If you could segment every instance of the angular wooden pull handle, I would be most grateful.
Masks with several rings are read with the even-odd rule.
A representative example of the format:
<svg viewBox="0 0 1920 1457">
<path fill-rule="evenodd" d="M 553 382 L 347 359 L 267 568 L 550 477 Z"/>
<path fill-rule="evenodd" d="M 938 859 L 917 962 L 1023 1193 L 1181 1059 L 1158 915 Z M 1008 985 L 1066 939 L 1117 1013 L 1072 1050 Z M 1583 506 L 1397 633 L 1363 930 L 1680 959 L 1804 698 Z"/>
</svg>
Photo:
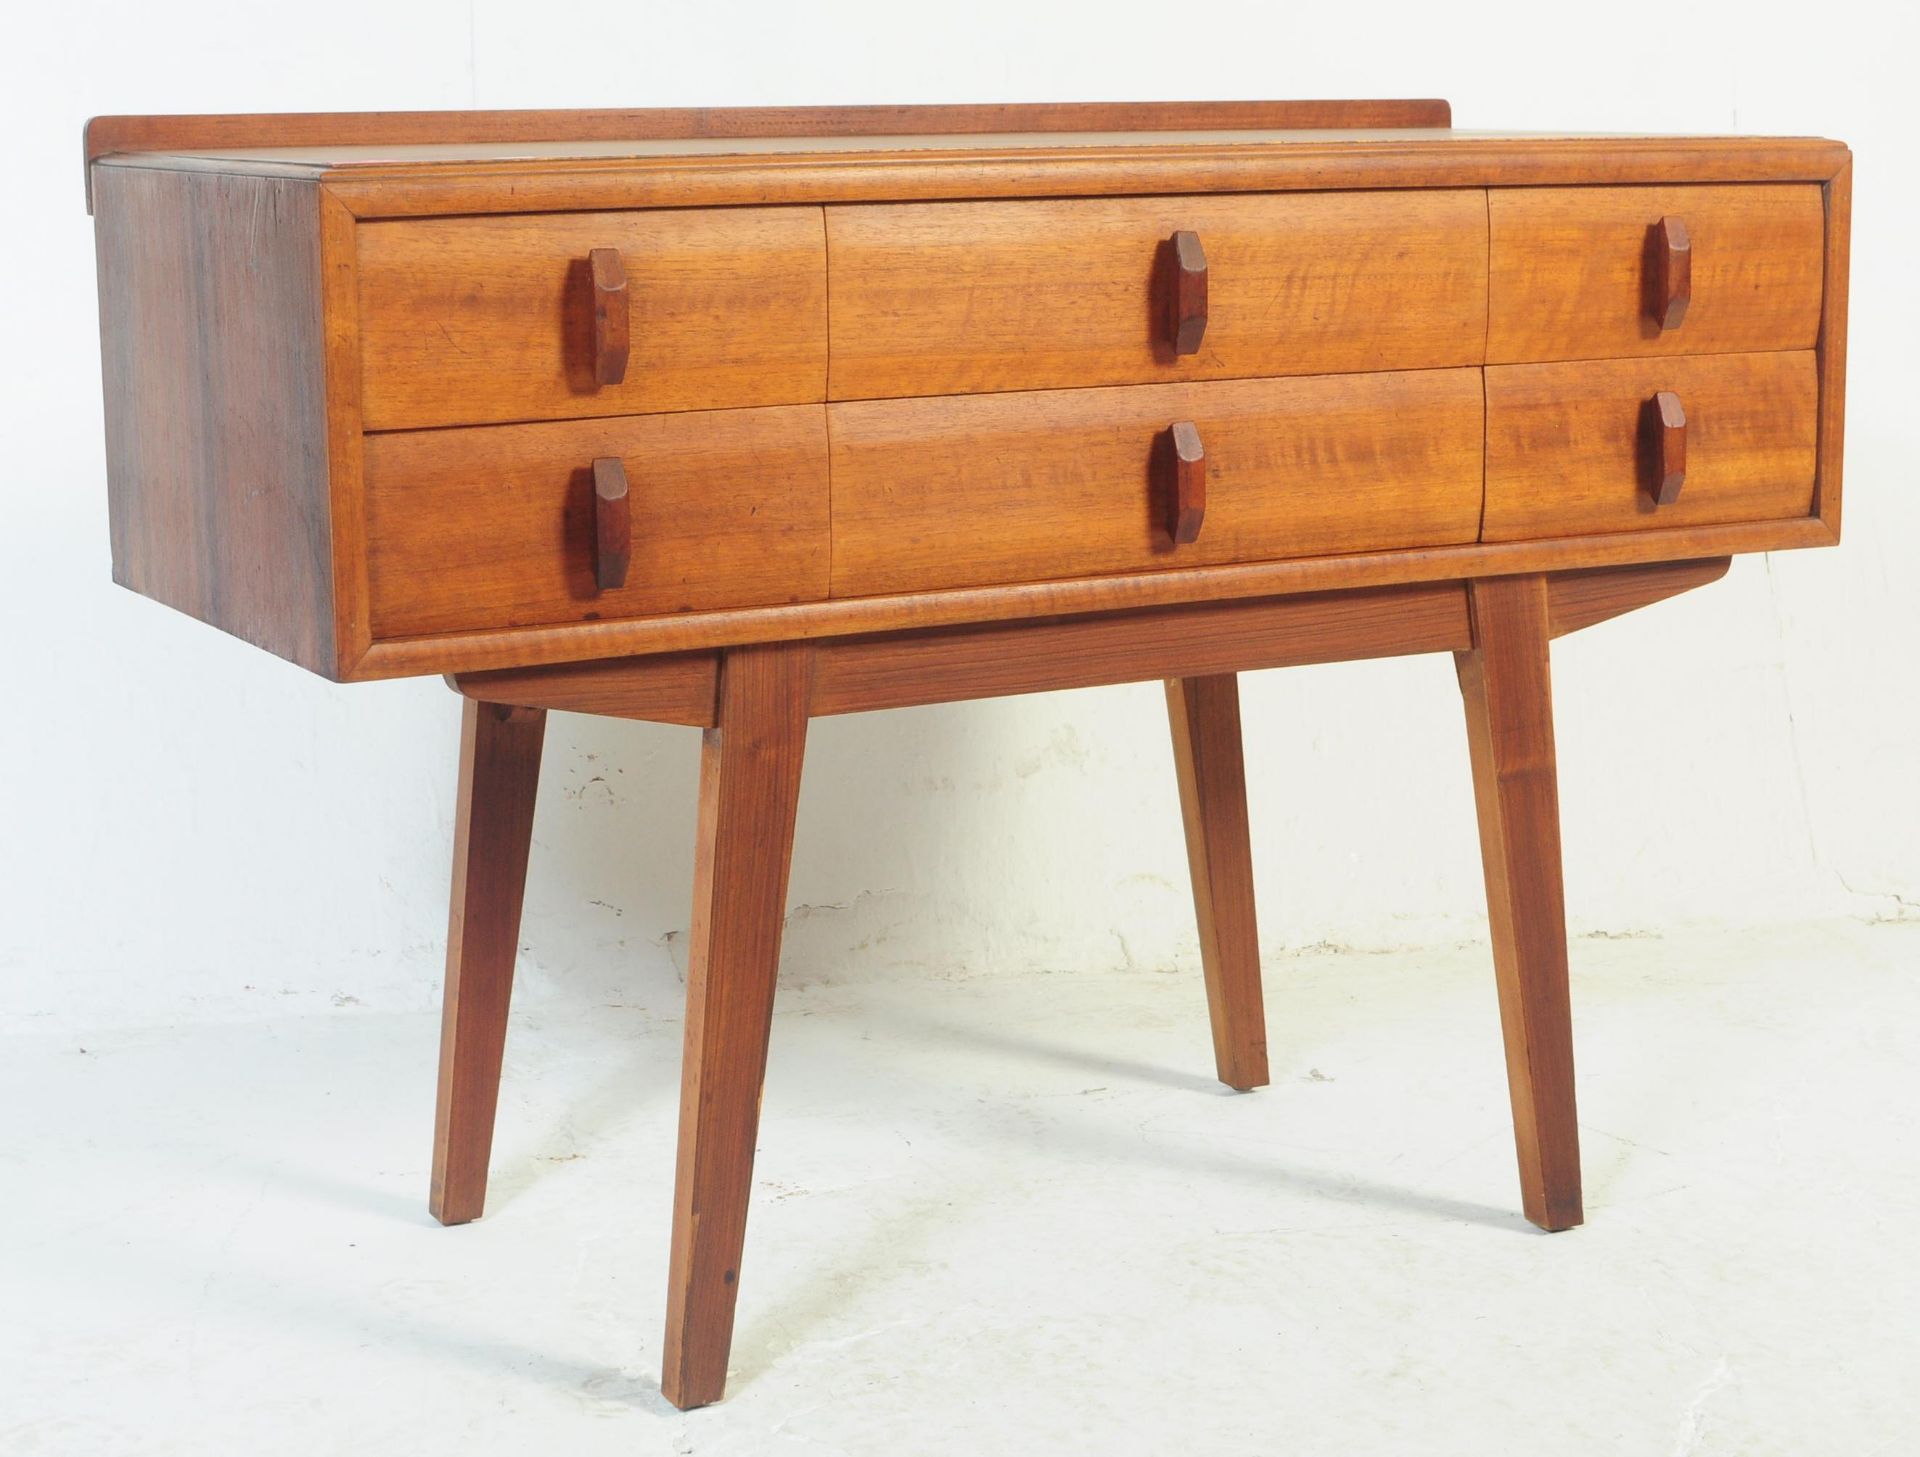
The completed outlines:
<svg viewBox="0 0 1920 1457">
<path fill-rule="evenodd" d="M 1183 230 L 1174 233 L 1166 246 L 1169 263 L 1167 336 L 1176 357 L 1198 353 L 1208 320 L 1208 291 L 1207 262 L 1199 236 L 1195 232 Z"/>
<path fill-rule="evenodd" d="M 593 461 L 596 587 L 603 591 L 621 588 L 625 585 L 629 567 L 631 536 L 628 483 L 622 461 L 617 458 L 598 458 Z"/>
<path fill-rule="evenodd" d="M 615 385 L 623 382 L 629 361 L 629 313 L 627 279 L 619 250 L 612 248 L 593 248 L 589 254 L 589 271 L 591 275 L 595 380 L 598 385 Z"/>
<path fill-rule="evenodd" d="M 1189 544 L 1197 540 L 1203 524 L 1206 506 L 1206 466 L 1204 449 L 1196 428 L 1190 421 L 1172 423 L 1158 440 L 1162 487 L 1167 505 L 1167 531 L 1174 544 Z"/>
<path fill-rule="evenodd" d="M 1677 500 L 1684 484 L 1686 472 L 1687 419 L 1679 397 L 1671 391 L 1661 391 L 1644 403 L 1642 424 L 1647 465 L 1646 487 L 1656 506 L 1670 506 Z"/>
<path fill-rule="evenodd" d="M 1690 302 L 1691 288 L 1691 240 L 1686 224 L 1680 217 L 1669 215 L 1661 218 L 1650 230 L 1648 269 L 1648 312 L 1663 331 L 1677 329 L 1683 322 Z"/>
</svg>

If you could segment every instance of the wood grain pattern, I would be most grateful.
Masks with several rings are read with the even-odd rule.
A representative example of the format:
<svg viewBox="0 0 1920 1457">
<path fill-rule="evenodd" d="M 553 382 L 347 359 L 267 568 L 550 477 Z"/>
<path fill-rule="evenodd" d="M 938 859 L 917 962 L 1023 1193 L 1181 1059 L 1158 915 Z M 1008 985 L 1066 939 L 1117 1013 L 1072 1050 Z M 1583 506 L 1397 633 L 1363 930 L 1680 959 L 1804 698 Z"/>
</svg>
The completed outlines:
<svg viewBox="0 0 1920 1457">
<path fill-rule="evenodd" d="M 1269 1077 L 1237 679 L 1228 674 L 1169 679 L 1165 686 L 1218 1078 L 1230 1087 L 1243 1091 L 1268 1084 Z"/>
<path fill-rule="evenodd" d="M 318 200 L 315 189 L 275 179 L 118 169 L 100 183 L 95 220 L 105 415 L 109 527 L 114 581 L 322 674 L 338 669 L 329 470 L 334 437 L 328 411 Z"/>
<path fill-rule="evenodd" d="M 705 153 L 635 159 L 447 161 L 305 168 L 358 215 L 367 218 L 451 214 L 995 198 L 1043 198 L 1622 184 L 1826 182 L 1849 156 L 1843 144 L 1812 138 L 1551 137 L 1470 133 L 1328 134 L 1294 132 L 1258 138 L 1080 138 L 1077 145 L 1037 146 L 1048 138 L 1027 138 L 1024 145 L 989 137 L 965 148 L 925 149 L 900 136 L 865 151 L 770 155 Z M 234 167 L 239 163 L 174 157 L 167 166 Z"/>
<path fill-rule="evenodd" d="M 1471 642 L 1463 587 L 1458 582 L 1367 591 L 1289 596 L 1266 601 L 1186 605 L 1036 622 L 996 623 L 831 640 L 817 644 L 810 712 L 816 716 L 1045 691 L 1417 653 L 1462 650 Z"/>
<path fill-rule="evenodd" d="M 1323 592 L 1479 576 L 1567 570 L 1833 545 L 1826 523 L 1810 517 L 1706 527 L 1660 528 L 1548 539 L 1406 550 L 924 592 L 542 628 L 451 633 L 376 643 L 353 667 L 350 678 L 370 681 L 408 674 L 462 672 L 718 647 L 758 641 L 800 640 L 977 622 L 998 625 L 1065 614 L 1115 612 L 1182 602 L 1219 603 L 1280 594 Z"/>
<path fill-rule="evenodd" d="M 1841 529 L 1850 248 L 1852 165 L 1850 156 L 1823 190 L 1826 226 L 1823 303 L 1819 349 L 1820 387 L 1819 459 L 1816 487 L 1816 512 L 1837 543 Z"/>
<path fill-rule="evenodd" d="M 362 225 L 358 233 L 365 427 L 373 430 L 817 402 L 824 397 L 826 369 L 826 262 L 819 209 L 751 209 L 430 219 Z M 600 248 L 620 250 L 634 325 L 623 383 L 598 381 L 589 254 Z"/>
<path fill-rule="evenodd" d="M 833 593 L 836 597 L 1082 576 L 1191 563 L 1222 563 L 1472 541 L 1479 528 L 1482 461 L 1482 392 L 1477 370 L 1430 370 L 1369 376 L 1239 381 L 829 405 L 834 534 Z M 1196 542 L 1175 548 L 1166 531 L 1164 496 L 1153 489 L 1151 461 L 1156 439 L 1170 420 L 1191 421 L 1206 444 L 1207 529 Z"/>
<path fill-rule="evenodd" d="M 679 653 L 447 675 L 448 686 L 465 697 L 481 701 L 703 727 L 717 723 L 718 653 Z"/>
<path fill-rule="evenodd" d="M 1582 1207 L 1548 642 L 1548 590 L 1544 578 L 1529 576 L 1478 581 L 1470 585 L 1475 647 L 1455 658 L 1466 714 L 1525 1217 L 1546 1230 L 1562 1230 L 1582 1223 Z"/>
<path fill-rule="evenodd" d="M 479 1218 L 484 1204 L 545 725 L 545 711 L 469 700 L 463 704 L 459 781 L 430 1204 L 433 1216 L 448 1226 Z"/>
<path fill-rule="evenodd" d="M 1804 352 L 1494 367 L 1486 369 L 1487 419 L 1485 541 L 1496 542 L 1601 532 L 1806 517 L 1812 508 L 1816 459 L 1818 391 L 1815 355 Z M 1647 399 L 1669 389 L 1685 402 L 1687 425 L 1686 488 L 1672 504 L 1657 505 L 1646 487 L 1643 411 Z"/>
<path fill-rule="evenodd" d="M 1384 656 L 1469 650 L 1472 636 L 1463 582 L 1132 610 L 1036 621 L 912 629 L 896 633 L 816 641 L 810 714 L 818 716 L 1148 680 L 1176 672 L 1210 675 Z M 716 723 L 719 653 L 661 654 L 464 673 L 448 678 L 456 692 L 483 701 L 705 727 Z M 1729 557 L 1561 572 L 1548 577 L 1551 633 L 1564 635 L 1717 580 L 1728 571 Z"/>
<path fill-rule="evenodd" d="M 825 435 L 821 406 L 651 416 L 377 435 L 366 441 L 367 530 L 373 631 L 377 637 L 791 602 L 826 596 L 829 552 Z M 619 458 L 630 481 L 631 562 L 625 587 L 603 590 L 596 585 L 593 460 Z"/>
<path fill-rule="evenodd" d="M 1486 225 L 1484 200 L 1478 192 L 1438 190 L 1418 193 L 1336 193 L 1284 196 L 1144 198 L 835 207 L 827 217 L 832 297 L 830 395 L 835 400 L 1451 366 L 1479 362 L 1486 331 Z M 1206 238 L 1206 331 L 1196 353 L 1181 357 L 1166 333 L 1170 272 L 1161 262 L 1168 235 L 1184 228 Z"/>
<path fill-rule="evenodd" d="M 1501 189 L 1490 194 L 1491 272 L 1487 360 L 1491 363 L 1812 348 L 1820 324 L 1823 216 L 1820 188 L 1810 186 Z M 1690 299 L 1680 326 L 1664 329 L 1647 307 L 1648 233 L 1668 214 L 1683 216 L 1691 242 Z"/>
<path fill-rule="evenodd" d="M 806 729 L 810 648 L 782 645 L 730 651 L 722 663 L 717 727 L 707 731 L 702 748 L 694 904 L 687 979 L 687 1008 L 662 1393 L 682 1410 L 719 1400 L 725 1386 L 777 972 Z"/>
<path fill-rule="evenodd" d="M 1064 131 L 1292 128 L 1406 128 L 1451 126 L 1450 106 L 1442 99 L 1407 100 L 1243 101 L 840 106 L 769 108 L 688 108 L 151 115 L 106 115 L 90 118 L 82 132 L 85 164 L 112 153 L 176 152 L 257 147 L 378 147 L 419 143 L 577 141 L 597 138 L 897 135 L 1054 130 Z"/>
<path fill-rule="evenodd" d="M 1701 560 L 1599 569 L 1557 574 L 1548 578 L 1550 636 L 1559 637 L 1721 579 L 1729 568 L 1730 558 L 1720 557 Z"/>
</svg>

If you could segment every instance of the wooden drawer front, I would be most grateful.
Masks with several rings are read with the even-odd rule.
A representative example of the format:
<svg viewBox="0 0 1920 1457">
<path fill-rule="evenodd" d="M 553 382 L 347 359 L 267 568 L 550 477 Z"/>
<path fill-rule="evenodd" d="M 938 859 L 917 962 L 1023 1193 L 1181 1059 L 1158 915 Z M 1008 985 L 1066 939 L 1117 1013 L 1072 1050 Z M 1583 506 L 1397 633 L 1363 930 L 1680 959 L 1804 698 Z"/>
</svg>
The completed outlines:
<svg viewBox="0 0 1920 1457">
<path fill-rule="evenodd" d="M 1810 514 L 1815 480 L 1818 392 L 1815 353 L 1791 352 L 1666 359 L 1490 367 L 1486 370 L 1487 430 L 1485 541 L 1529 540 L 1587 533 L 1786 519 Z M 1656 507 L 1650 489 L 1645 403 L 1661 390 L 1675 393 L 1686 415 L 1686 477 L 1676 500 Z"/>
<path fill-rule="evenodd" d="M 1818 338 L 1824 258 L 1824 211 L 1820 188 L 1813 185 L 1716 185 L 1710 186 L 1529 189 L 1495 189 L 1490 193 L 1491 291 L 1487 359 L 1494 363 L 1813 348 Z M 1657 267 L 1652 232 L 1665 216 L 1680 219 L 1690 240 L 1691 299 L 1676 327 L 1662 328 L 1651 296 Z"/>
<path fill-rule="evenodd" d="M 828 207 L 827 220 L 832 296 L 830 397 L 836 400 L 1463 365 L 1482 360 L 1486 287 L 1485 193 L 1477 190 L 1381 192 Z M 1196 233 L 1206 260 L 1208 316 L 1198 353 L 1176 357 L 1165 320 L 1169 240 L 1179 229 Z"/>
<path fill-rule="evenodd" d="M 833 595 L 844 596 L 1038 580 L 1473 541 L 1479 528 L 1484 405 L 1479 370 L 1460 369 L 1286 380 L 1259 380 L 828 405 L 834 526 Z M 1175 547 L 1168 534 L 1166 489 L 1154 470 L 1156 439 L 1174 421 L 1192 421 L 1205 451 L 1206 509 L 1198 540 Z"/>
<path fill-rule="evenodd" d="M 376 638 L 818 600 L 827 593 L 829 552 L 825 422 L 818 405 L 378 435 L 366 439 L 367 532 L 373 632 Z M 619 457 L 629 480 L 631 559 L 624 588 L 596 591 L 593 460 Z"/>
<path fill-rule="evenodd" d="M 369 430 L 816 402 L 824 398 L 826 367 L 826 273 L 822 215 L 818 208 L 659 211 L 376 222 L 357 228 L 364 416 Z M 622 383 L 597 384 L 590 252 L 616 248 L 626 276 L 630 350 Z"/>
</svg>

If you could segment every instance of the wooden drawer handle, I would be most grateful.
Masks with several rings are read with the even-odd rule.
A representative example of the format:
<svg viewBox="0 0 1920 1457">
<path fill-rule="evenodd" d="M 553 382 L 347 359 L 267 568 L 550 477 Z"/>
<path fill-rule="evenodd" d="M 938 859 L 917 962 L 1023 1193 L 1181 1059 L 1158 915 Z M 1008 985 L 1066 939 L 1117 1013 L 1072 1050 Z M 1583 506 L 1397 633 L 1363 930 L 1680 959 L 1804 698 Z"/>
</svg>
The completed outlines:
<svg viewBox="0 0 1920 1457">
<path fill-rule="evenodd" d="M 631 537 L 628 482 L 622 461 L 617 458 L 598 458 L 593 461 L 595 552 L 596 585 L 601 592 L 625 586 L 629 566 Z"/>
<path fill-rule="evenodd" d="M 1648 270 L 1648 311 L 1663 332 L 1677 329 L 1683 322 L 1690 302 L 1691 288 L 1691 240 L 1685 221 L 1677 216 L 1669 215 L 1661 218 L 1650 230 Z"/>
<path fill-rule="evenodd" d="M 1190 421 L 1172 423 L 1161 435 L 1157 443 L 1161 486 L 1167 506 L 1167 527 L 1170 538 L 1176 545 L 1196 542 L 1202 528 L 1206 506 L 1206 466 L 1204 449 L 1196 428 Z"/>
<path fill-rule="evenodd" d="M 589 254 L 589 271 L 591 275 L 595 379 L 598 386 L 617 385 L 624 381 L 629 359 L 629 313 L 627 281 L 621 256 L 617 248 L 593 248 Z"/>
<path fill-rule="evenodd" d="M 1198 353 L 1208 321 L 1208 289 L 1207 262 L 1199 236 L 1195 232 L 1182 230 L 1174 233 L 1168 243 L 1166 252 L 1169 275 L 1167 293 L 1168 303 L 1167 338 L 1176 357 Z"/>
<path fill-rule="evenodd" d="M 1643 405 L 1643 431 L 1647 468 L 1646 487 L 1656 506 L 1671 506 L 1678 498 L 1685 481 L 1686 470 L 1687 419 L 1679 397 L 1672 391 L 1660 391 Z"/>
</svg>

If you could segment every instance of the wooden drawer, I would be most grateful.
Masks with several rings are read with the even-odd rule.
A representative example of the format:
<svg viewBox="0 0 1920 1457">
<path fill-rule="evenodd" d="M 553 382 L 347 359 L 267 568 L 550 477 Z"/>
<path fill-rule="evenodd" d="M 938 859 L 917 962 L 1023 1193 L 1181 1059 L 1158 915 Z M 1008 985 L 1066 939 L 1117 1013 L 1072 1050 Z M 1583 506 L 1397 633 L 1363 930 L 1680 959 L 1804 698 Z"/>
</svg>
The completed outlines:
<svg viewBox="0 0 1920 1457">
<path fill-rule="evenodd" d="M 374 435 L 365 440 L 367 541 L 372 627 L 375 638 L 637 616 L 821 599 L 827 593 L 829 554 L 825 424 L 821 405 Z M 593 460 L 621 458 L 630 483 L 631 561 L 624 588 L 596 590 Z"/>
<path fill-rule="evenodd" d="M 1494 363 L 1813 348 L 1820 324 L 1825 219 L 1821 191 L 1816 185 L 1714 185 L 1710 186 L 1496 189 L 1490 192 L 1491 288 L 1487 359 Z M 1691 299 L 1676 327 L 1662 328 L 1653 296 L 1659 263 L 1652 231 L 1666 216 L 1681 220 L 1690 244 Z"/>
<path fill-rule="evenodd" d="M 1807 515 L 1812 510 L 1816 462 L 1818 394 L 1815 353 L 1772 353 L 1491 367 L 1486 370 L 1487 442 L 1484 541 L 1509 541 L 1642 529 L 1785 519 Z M 1660 391 L 1672 391 L 1685 411 L 1686 473 L 1677 500 L 1657 506 L 1652 497 L 1645 403 Z"/>
<path fill-rule="evenodd" d="M 1478 534 L 1481 503 L 1483 404 L 1479 370 L 1455 369 L 1334 377 L 1201 383 L 828 405 L 834 528 L 833 592 L 847 596 L 1467 542 Z M 1157 439 L 1176 420 L 1193 422 L 1205 452 L 1206 513 L 1197 541 L 1175 547 L 1168 534 L 1165 483 L 1156 467 Z"/>
<path fill-rule="evenodd" d="M 824 399 L 826 368 L 826 269 L 821 209 L 793 208 L 647 211 L 371 222 L 357 228 L 364 422 L 370 430 L 815 402 Z M 617 249 L 627 282 L 629 356 L 621 383 L 597 383 L 590 252 Z"/>
<path fill-rule="evenodd" d="M 830 397 L 835 400 L 1464 365 L 1481 361 L 1486 331 L 1486 196 L 1479 189 L 828 207 L 827 212 L 832 299 Z M 1195 232 L 1207 262 L 1207 321 L 1197 354 L 1175 355 L 1165 320 L 1172 234 Z"/>
</svg>

